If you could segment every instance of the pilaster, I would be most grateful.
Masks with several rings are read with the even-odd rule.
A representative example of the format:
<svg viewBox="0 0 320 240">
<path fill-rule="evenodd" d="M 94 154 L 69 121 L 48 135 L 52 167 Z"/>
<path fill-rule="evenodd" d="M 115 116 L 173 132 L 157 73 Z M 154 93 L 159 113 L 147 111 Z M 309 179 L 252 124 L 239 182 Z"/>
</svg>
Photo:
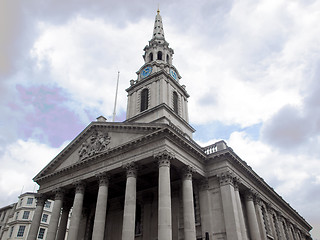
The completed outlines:
<svg viewBox="0 0 320 240">
<path fill-rule="evenodd" d="M 203 179 L 199 185 L 200 186 L 199 190 L 200 210 L 201 216 L 201 220 L 202 238 L 205 239 L 206 235 L 212 235 L 213 231 L 213 211 L 211 205 L 211 199 L 209 188 L 209 184 L 208 179 Z"/>
</svg>

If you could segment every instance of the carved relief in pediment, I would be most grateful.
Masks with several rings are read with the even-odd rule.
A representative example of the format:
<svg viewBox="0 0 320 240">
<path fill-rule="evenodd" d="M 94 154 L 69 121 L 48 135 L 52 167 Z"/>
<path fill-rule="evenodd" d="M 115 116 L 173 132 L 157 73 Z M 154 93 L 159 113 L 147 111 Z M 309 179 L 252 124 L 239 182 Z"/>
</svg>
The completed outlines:
<svg viewBox="0 0 320 240">
<path fill-rule="evenodd" d="M 107 133 L 100 131 L 96 131 L 84 142 L 82 144 L 78 153 L 79 153 L 79 159 L 82 160 L 88 157 L 90 157 L 96 154 L 104 151 L 108 149 L 108 146 L 110 142 L 111 138 Z"/>
</svg>

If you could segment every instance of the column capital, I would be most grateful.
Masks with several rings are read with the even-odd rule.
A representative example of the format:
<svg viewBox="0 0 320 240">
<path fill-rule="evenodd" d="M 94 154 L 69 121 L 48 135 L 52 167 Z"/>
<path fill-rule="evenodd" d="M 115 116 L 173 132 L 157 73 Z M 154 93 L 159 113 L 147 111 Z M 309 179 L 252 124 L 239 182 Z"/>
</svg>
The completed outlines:
<svg viewBox="0 0 320 240">
<path fill-rule="evenodd" d="M 181 175 L 182 173 L 182 179 L 185 180 L 192 180 L 192 174 L 196 172 L 194 168 L 195 167 L 193 167 L 189 165 L 187 166 L 185 166 L 182 170 Z"/>
<path fill-rule="evenodd" d="M 57 188 L 53 190 L 54 195 L 55 193 L 55 199 L 53 200 L 63 200 L 64 195 L 65 191 L 65 190 L 61 188 Z"/>
<path fill-rule="evenodd" d="M 174 154 L 166 150 L 159 152 L 153 155 L 155 156 L 153 156 L 158 162 L 158 166 L 161 167 L 163 166 L 170 167 L 170 163 L 173 158 L 174 160 Z"/>
<path fill-rule="evenodd" d="M 85 183 L 82 181 L 77 181 L 72 184 L 75 186 L 75 192 L 78 193 L 84 193 L 85 189 Z"/>
<path fill-rule="evenodd" d="M 225 171 L 227 172 L 223 172 L 219 174 L 217 174 L 217 176 L 219 180 L 221 186 L 224 185 L 233 185 L 234 183 L 234 174 L 230 171 Z"/>
<path fill-rule="evenodd" d="M 255 205 L 257 205 L 261 206 L 262 204 L 261 198 L 259 194 L 258 193 L 254 193 L 254 201 Z"/>
<path fill-rule="evenodd" d="M 109 181 L 110 177 L 109 174 L 105 173 L 107 172 L 101 172 L 103 173 L 99 173 L 94 176 L 98 179 L 99 185 L 100 186 L 107 186 L 109 185 Z"/>
<path fill-rule="evenodd" d="M 47 198 L 46 197 L 44 194 L 41 194 L 37 193 L 35 197 L 36 199 L 36 206 L 40 206 L 44 205 L 45 202 Z"/>
<path fill-rule="evenodd" d="M 246 201 L 254 201 L 254 191 L 252 189 L 248 189 L 245 193 L 245 197 Z"/>
<path fill-rule="evenodd" d="M 241 179 L 238 177 L 234 177 L 233 180 L 233 184 L 236 191 L 239 191 L 239 186 L 241 183 Z"/>
<path fill-rule="evenodd" d="M 137 173 L 138 167 L 135 162 L 130 162 L 123 165 L 123 169 L 124 167 L 126 170 L 127 179 L 129 177 L 135 177 L 135 178 L 137 177 Z"/>
</svg>

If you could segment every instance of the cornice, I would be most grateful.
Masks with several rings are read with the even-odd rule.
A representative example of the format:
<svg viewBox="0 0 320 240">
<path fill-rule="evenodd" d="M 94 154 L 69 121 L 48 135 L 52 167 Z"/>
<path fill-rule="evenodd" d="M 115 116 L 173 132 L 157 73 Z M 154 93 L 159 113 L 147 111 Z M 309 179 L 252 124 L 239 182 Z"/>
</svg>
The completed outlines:
<svg viewBox="0 0 320 240">
<path fill-rule="evenodd" d="M 259 177 L 259 175 L 244 161 L 235 153 L 233 152 L 232 148 L 228 147 L 227 149 L 217 152 L 209 156 L 208 161 L 215 159 L 221 159 L 228 160 L 230 163 L 235 164 L 241 169 L 244 174 L 248 176 L 254 183 L 260 187 L 259 189 L 261 189 L 270 196 L 270 194 L 277 204 L 288 211 L 300 220 L 305 226 L 311 230 L 312 228 L 301 215 L 288 204 L 276 191 L 265 182 L 263 178 Z"/>
</svg>

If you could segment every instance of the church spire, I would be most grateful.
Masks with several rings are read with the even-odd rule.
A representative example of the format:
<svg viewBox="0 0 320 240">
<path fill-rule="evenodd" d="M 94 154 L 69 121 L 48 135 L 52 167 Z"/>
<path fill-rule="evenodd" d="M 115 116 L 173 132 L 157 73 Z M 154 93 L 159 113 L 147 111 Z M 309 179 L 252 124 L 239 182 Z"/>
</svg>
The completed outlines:
<svg viewBox="0 0 320 240">
<path fill-rule="evenodd" d="M 160 11 L 158 7 L 156 18 L 155 16 L 155 20 L 153 34 L 152 39 L 164 39 L 164 32 L 163 28 L 162 17 L 160 15 Z"/>
</svg>

